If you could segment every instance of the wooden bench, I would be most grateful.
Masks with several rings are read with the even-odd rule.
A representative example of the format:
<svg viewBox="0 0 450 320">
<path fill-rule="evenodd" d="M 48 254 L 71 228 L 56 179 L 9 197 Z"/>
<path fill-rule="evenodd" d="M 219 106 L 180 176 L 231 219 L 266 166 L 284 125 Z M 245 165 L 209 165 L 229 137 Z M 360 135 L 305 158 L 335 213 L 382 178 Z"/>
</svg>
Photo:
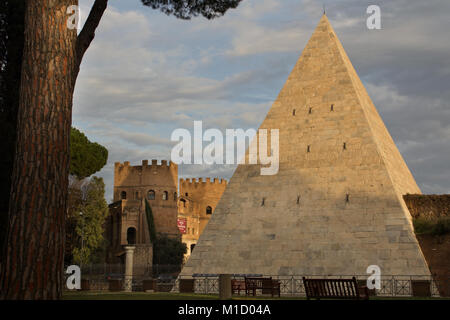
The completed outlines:
<svg viewBox="0 0 450 320">
<path fill-rule="evenodd" d="M 241 290 L 244 291 L 245 291 L 245 280 L 241 280 L 233 279 L 231 281 L 232 290 L 232 294 L 235 294 L 236 292 L 240 295 Z"/>
<path fill-rule="evenodd" d="M 276 280 L 273 280 L 272 277 L 266 278 L 260 277 L 256 278 L 252 277 L 245 277 L 245 285 L 246 295 L 250 295 L 250 291 L 254 297 L 255 296 L 258 289 L 262 290 L 262 294 L 270 293 L 273 297 L 277 292 L 279 297 L 280 297 L 280 281 Z"/>
<path fill-rule="evenodd" d="M 312 298 L 321 299 L 342 299 L 365 300 L 369 299 L 369 294 L 367 286 L 358 286 L 358 283 L 355 277 L 351 279 L 307 279 L 303 276 L 303 282 L 306 294 L 308 300 Z"/>
</svg>

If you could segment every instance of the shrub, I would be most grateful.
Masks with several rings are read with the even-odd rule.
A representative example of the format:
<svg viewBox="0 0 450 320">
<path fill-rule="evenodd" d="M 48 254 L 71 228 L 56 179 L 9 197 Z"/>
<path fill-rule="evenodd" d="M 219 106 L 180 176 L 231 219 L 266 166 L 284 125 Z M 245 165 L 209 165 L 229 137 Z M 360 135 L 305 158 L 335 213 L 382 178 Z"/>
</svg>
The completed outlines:
<svg viewBox="0 0 450 320">
<path fill-rule="evenodd" d="M 413 223 L 416 234 L 423 234 L 439 236 L 445 235 L 450 233 L 450 217 L 440 217 L 435 219 L 417 218 L 413 219 Z"/>
<path fill-rule="evenodd" d="M 187 249 L 185 244 L 181 242 L 181 240 L 177 238 L 176 239 L 170 238 L 163 234 L 158 236 L 156 241 L 154 245 L 154 251 L 153 264 L 172 265 L 181 265 L 183 261 L 184 254 L 186 253 Z"/>
</svg>

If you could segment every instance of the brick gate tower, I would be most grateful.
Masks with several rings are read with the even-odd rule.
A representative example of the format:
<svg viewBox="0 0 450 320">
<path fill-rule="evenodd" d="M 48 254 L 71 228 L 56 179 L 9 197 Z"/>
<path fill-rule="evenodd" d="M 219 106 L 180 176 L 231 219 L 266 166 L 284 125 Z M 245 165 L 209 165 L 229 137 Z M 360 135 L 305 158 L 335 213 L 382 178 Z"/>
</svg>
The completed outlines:
<svg viewBox="0 0 450 320">
<path fill-rule="evenodd" d="M 178 165 L 162 160 L 160 165 L 153 159 L 150 165 L 145 159 L 140 166 L 130 166 L 129 162 L 115 163 L 114 178 L 114 197 L 113 202 L 110 206 L 110 213 L 105 223 L 106 237 L 109 241 L 108 262 L 119 262 L 125 253 L 123 246 L 128 245 L 135 245 L 134 264 L 135 273 L 143 272 L 151 266 L 153 254 L 148 228 L 145 210 L 145 198 L 151 206 L 157 234 L 165 234 L 169 237 L 181 237 L 177 224 L 177 212 Z"/>
</svg>

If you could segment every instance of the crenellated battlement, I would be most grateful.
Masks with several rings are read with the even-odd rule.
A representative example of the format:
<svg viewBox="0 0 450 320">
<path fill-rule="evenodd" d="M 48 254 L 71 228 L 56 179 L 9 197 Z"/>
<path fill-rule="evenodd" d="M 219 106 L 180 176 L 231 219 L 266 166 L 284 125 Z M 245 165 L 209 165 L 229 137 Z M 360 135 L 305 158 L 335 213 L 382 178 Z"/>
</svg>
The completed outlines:
<svg viewBox="0 0 450 320">
<path fill-rule="evenodd" d="M 130 165 L 129 160 L 122 163 L 118 162 L 115 163 L 114 174 L 114 187 L 133 186 L 156 185 L 160 184 L 166 186 L 172 183 L 175 189 L 178 185 L 178 165 L 173 162 L 165 160 L 159 161 L 154 159 L 149 162 L 149 160 L 143 160 L 141 164 L 136 166 Z"/>
<path fill-rule="evenodd" d="M 227 185 L 228 181 L 225 179 L 217 178 L 213 178 L 211 181 L 211 178 L 206 178 L 205 180 L 202 178 L 189 178 L 183 179 L 185 178 L 180 178 L 180 185 L 186 185 L 184 186 L 193 185 L 198 185 L 217 184 L 222 184 Z"/>
<path fill-rule="evenodd" d="M 218 178 L 205 178 L 189 178 L 185 179 L 179 179 L 179 189 L 181 195 L 187 195 L 194 200 L 202 207 L 210 206 L 214 207 L 220 198 L 227 186 L 227 180 Z"/>
<path fill-rule="evenodd" d="M 150 164 L 149 165 L 149 160 L 142 160 L 142 165 L 130 166 L 130 161 L 126 161 L 122 163 L 120 162 L 115 162 L 115 169 L 120 168 L 124 168 L 128 167 L 135 168 L 144 168 L 149 167 L 167 169 L 172 167 L 174 168 L 178 168 L 178 165 L 171 161 L 163 160 L 161 160 L 159 164 L 157 159 L 152 159 Z"/>
</svg>

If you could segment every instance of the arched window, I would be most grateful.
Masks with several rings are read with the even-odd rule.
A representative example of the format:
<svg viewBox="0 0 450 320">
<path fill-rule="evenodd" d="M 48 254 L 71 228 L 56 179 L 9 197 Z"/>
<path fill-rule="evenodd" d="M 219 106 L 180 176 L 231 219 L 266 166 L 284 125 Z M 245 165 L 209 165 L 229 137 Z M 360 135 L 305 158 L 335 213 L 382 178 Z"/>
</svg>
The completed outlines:
<svg viewBox="0 0 450 320">
<path fill-rule="evenodd" d="M 211 206 L 207 206 L 206 209 L 206 214 L 212 214 L 212 207 Z"/>
<path fill-rule="evenodd" d="M 191 254 L 194 249 L 195 247 L 195 244 L 191 244 L 190 248 Z"/>
<path fill-rule="evenodd" d="M 121 199 L 124 200 L 126 199 L 127 195 L 125 191 L 122 191 L 121 194 Z"/>
<path fill-rule="evenodd" d="M 155 200 L 155 192 L 154 190 L 150 190 L 149 192 L 148 190 L 148 194 L 147 196 L 148 200 Z"/>
<path fill-rule="evenodd" d="M 133 227 L 131 227 L 127 229 L 127 242 L 129 245 L 133 245 L 136 244 L 136 229 Z"/>
<path fill-rule="evenodd" d="M 185 206 L 186 208 L 186 201 L 183 199 L 179 200 L 182 202 L 184 208 Z"/>
<path fill-rule="evenodd" d="M 177 201 L 177 192 L 174 192 L 174 201 Z"/>
<path fill-rule="evenodd" d="M 165 191 L 163 193 L 162 199 L 164 200 L 168 200 L 168 193 L 169 192 Z"/>
<path fill-rule="evenodd" d="M 138 200 L 139 198 L 139 193 L 137 190 L 135 193 L 135 199 Z"/>
</svg>

